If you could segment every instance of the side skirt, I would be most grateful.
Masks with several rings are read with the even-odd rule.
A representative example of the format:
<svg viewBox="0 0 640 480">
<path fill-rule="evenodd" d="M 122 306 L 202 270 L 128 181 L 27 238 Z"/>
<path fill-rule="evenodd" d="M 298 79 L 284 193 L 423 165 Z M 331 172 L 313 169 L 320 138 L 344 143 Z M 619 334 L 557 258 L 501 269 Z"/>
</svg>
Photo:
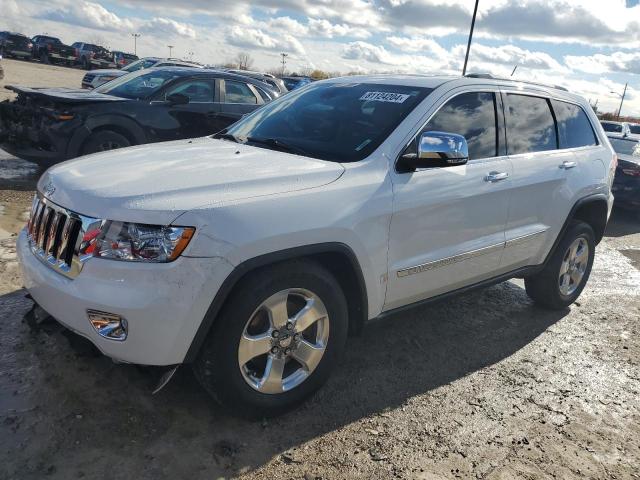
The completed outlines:
<svg viewBox="0 0 640 480">
<path fill-rule="evenodd" d="M 544 265 L 522 267 L 498 276 L 445 293 L 386 311 L 380 314 L 376 319 L 384 318 L 404 311 L 409 310 L 440 301 L 453 296 L 477 289 L 484 288 L 495 285 L 514 278 L 522 278 L 537 273 L 544 268 Z"/>
</svg>

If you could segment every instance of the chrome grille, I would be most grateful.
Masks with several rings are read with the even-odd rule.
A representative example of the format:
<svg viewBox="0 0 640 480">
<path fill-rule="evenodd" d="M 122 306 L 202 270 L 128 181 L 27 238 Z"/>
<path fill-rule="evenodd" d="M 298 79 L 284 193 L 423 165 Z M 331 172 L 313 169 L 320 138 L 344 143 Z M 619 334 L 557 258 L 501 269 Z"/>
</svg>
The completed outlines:
<svg viewBox="0 0 640 480">
<path fill-rule="evenodd" d="M 75 278 L 80 272 L 84 263 L 90 256 L 81 254 L 82 243 L 86 232 L 99 227 L 101 223 L 100 220 L 78 214 L 57 205 L 38 194 L 33 201 L 30 217 L 27 226 L 30 247 L 34 255 L 46 265 L 65 276 L 69 278 Z"/>
</svg>

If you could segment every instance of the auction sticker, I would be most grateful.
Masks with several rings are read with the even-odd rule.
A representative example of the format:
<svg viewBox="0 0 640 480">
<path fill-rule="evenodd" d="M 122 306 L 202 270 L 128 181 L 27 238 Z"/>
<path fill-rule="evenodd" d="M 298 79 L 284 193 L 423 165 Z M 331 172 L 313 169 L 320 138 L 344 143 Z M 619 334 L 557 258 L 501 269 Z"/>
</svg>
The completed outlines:
<svg viewBox="0 0 640 480">
<path fill-rule="evenodd" d="M 363 94 L 360 100 L 365 101 L 374 101 L 396 103 L 403 103 L 411 95 L 389 92 L 378 92 L 374 91 L 372 92 L 367 92 Z"/>
</svg>

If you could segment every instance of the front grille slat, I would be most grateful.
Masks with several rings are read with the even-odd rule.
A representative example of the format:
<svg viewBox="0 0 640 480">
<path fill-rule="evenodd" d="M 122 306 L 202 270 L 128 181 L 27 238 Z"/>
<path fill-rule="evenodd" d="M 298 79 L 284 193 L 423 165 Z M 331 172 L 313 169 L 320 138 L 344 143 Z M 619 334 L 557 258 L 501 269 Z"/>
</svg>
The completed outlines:
<svg viewBox="0 0 640 480">
<path fill-rule="evenodd" d="M 49 267 L 71 279 L 78 275 L 82 268 L 84 259 L 79 256 L 77 248 L 83 238 L 85 225 L 92 225 L 98 220 L 78 214 L 57 205 L 38 195 L 34 201 L 27 227 L 30 246 L 33 254 Z"/>
</svg>

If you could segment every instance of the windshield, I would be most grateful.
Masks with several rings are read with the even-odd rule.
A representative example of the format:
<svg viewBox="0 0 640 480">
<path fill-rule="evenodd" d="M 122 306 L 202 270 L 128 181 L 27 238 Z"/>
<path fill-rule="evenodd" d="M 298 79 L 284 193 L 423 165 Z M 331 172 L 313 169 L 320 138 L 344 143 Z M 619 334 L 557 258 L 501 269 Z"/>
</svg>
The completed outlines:
<svg viewBox="0 0 640 480">
<path fill-rule="evenodd" d="M 95 89 L 95 92 L 102 93 L 124 98 L 140 100 L 148 98 L 160 89 L 166 83 L 179 76 L 179 73 L 171 70 L 157 69 L 152 69 L 148 71 L 144 70 L 117 78 Z"/>
<path fill-rule="evenodd" d="M 355 83 L 316 83 L 286 95 L 245 117 L 226 130 L 225 138 L 234 138 L 241 142 L 274 149 L 286 145 L 288 150 L 316 158 L 340 162 L 360 161 L 372 153 L 431 90 L 427 88 L 383 84 Z"/>
<path fill-rule="evenodd" d="M 626 139 L 613 138 L 609 138 L 610 142 L 616 153 L 623 155 L 628 155 L 636 157 L 640 157 L 640 147 L 637 141 Z"/>
<path fill-rule="evenodd" d="M 622 125 L 620 124 L 608 122 L 601 122 L 602 125 L 605 131 L 610 132 L 622 132 Z"/>
<path fill-rule="evenodd" d="M 630 132 L 633 134 L 640 134 L 640 124 L 631 124 L 630 126 L 629 124 Z"/>
<path fill-rule="evenodd" d="M 148 68 L 156 64 L 158 60 L 145 59 L 141 59 L 130 64 L 126 67 L 121 70 L 131 72 L 140 70 Z"/>
</svg>

